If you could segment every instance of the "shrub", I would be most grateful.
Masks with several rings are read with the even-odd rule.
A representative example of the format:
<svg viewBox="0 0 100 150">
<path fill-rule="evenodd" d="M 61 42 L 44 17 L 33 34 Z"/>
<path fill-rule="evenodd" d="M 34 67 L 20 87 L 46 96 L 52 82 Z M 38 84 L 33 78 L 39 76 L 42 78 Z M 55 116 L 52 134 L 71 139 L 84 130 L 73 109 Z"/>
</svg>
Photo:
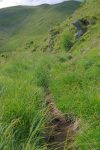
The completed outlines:
<svg viewBox="0 0 100 150">
<path fill-rule="evenodd" d="M 69 51 L 73 45 L 72 38 L 73 37 L 69 34 L 63 33 L 61 39 L 61 48 L 66 51 Z"/>
</svg>

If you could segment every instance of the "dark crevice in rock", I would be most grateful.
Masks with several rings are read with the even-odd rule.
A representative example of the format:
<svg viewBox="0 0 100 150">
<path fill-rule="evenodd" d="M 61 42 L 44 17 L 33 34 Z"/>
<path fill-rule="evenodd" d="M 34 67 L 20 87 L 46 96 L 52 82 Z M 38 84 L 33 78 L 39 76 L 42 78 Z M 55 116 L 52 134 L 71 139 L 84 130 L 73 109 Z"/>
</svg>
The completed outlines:
<svg viewBox="0 0 100 150">
<path fill-rule="evenodd" d="M 87 18 L 89 17 L 80 19 L 73 23 L 73 24 L 75 27 L 77 31 L 76 35 L 75 33 L 76 38 L 80 38 L 87 30 L 89 25 L 91 25 L 95 24 L 96 20 L 96 18 L 95 17 Z"/>
</svg>

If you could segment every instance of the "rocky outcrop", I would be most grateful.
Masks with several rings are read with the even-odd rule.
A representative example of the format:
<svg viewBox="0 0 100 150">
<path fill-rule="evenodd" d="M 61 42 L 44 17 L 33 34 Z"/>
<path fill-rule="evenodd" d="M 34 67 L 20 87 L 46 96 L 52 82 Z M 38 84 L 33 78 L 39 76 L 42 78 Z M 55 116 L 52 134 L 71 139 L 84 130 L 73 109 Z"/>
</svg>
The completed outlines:
<svg viewBox="0 0 100 150">
<path fill-rule="evenodd" d="M 86 17 L 88 18 L 84 18 L 80 19 L 73 23 L 73 24 L 75 27 L 77 31 L 76 35 L 75 33 L 76 38 L 80 38 L 87 30 L 89 25 L 95 24 L 96 20 L 96 18 L 94 17 L 90 18 Z"/>
</svg>

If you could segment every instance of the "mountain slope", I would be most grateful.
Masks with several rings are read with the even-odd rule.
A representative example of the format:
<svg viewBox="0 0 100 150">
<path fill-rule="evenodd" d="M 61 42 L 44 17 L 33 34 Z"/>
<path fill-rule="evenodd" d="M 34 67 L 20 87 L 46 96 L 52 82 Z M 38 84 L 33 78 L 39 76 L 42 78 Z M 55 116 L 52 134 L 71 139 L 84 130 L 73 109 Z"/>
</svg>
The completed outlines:
<svg viewBox="0 0 100 150">
<path fill-rule="evenodd" d="M 56 27 L 50 32 L 48 37 L 52 42 L 49 48 L 48 42 L 44 44 L 42 50 L 46 47 L 45 51 L 50 51 L 54 53 L 58 53 L 58 57 L 59 63 L 55 65 L 55 67 L 51 69 L 50 88 L 55 98 L 57 106 L 65 113 L 69 114 L 69 117 L 73 118 L 74 117 L 80 119 L 80 128 L 76 137 L 74 144 L 73 144 L 76 149 L 86 150 L 93 149 L 99 149 L 100 147 L 100 118 L 100 91 L 99 87 L 100 79 L 100 11 L 99 7 L 100 5 L 100 1 L 88 0 L 80 9 L 76 11 L 72 17 L 67 20 L 60 26 Z M 77 22 L 80 20 L 85 21 L 84 28 L 86 29 L 84 34 L 78 38 L 76 37 L 77 33 L 81 33 L 74 27 L 73 23 Z M 59 29 L 59 33 L 55 34 Z M 90 24 L 87 25 L 86 21 Z"/>
<path fill-rule="evenodd" d="M 100 11 L 99 7 L 100 5 L 100 1 L 94 0 L 89 0 L 69 18 L 60 24 L 56 26 L 51 29 L 43 42 L 38 42 L 39 46 L 35 52 L 29 48 L 23 50 L 19 52 L 18 49 L 21 49 L 19 44 L 14 52 L 2 53 L 0 56 L 0 115 L 0 149 L 11 150 L 15 149 L 16 150 L 37 150 L 58 149 L 63 150 L 62 145 L 66 150 L 70 149 L 83 150 L 94 150 L 100 149 L 100 90 L 99 86 L 100 80 L 100 61 L 99 57 L 100 53 Z M 76 21 L 80 22 L 85 32 L 77 37 L 77 32 L 80 33 L 73 25 Z M 19 34 L 19 38 L 21 39 L 21 35 Z M 13 45 L 13 40 L 11 40 L 12 45 Z M 49 115 L 51 111 L 52 116 Z M 33 44 L 31 48 L 34 48 Z M 42 38 L 44 39 L 44 35 Z"/>
<path fill-rule="evenodd" d="M 0 46 L 4 45 L 2 44 L 6 45 L 7 41 L 9 43 L 6 48 L 13 50 L 13 48 L 15 48 L 19 45 L 24 47 L 26 43 L 34 39 L 36 40 L 38 37 L 41 41 L 42 36 L 47 34 L 47 32 L 49 29 L 51 27 L 61 22 L 62 21 L 64 21 L 65 17 L 71 15 L 80 5 L 80 3 L 79 2 L 69 1 L 68 2 L 64 2 L 59 4 L 52 5 L 48 5 L 46 4 L 34 7 L 24 6 L 20 6 L 9 8 L 1 9 L 0 12 Z M 10 42 L 13 41 L 12 43 Z"/>
</svg>

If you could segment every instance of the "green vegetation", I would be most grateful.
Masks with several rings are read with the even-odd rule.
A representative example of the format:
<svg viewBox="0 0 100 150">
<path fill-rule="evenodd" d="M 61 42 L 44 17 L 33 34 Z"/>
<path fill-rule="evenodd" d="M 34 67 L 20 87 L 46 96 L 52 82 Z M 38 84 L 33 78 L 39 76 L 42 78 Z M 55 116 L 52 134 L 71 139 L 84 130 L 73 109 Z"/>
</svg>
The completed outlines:
<svg viewBox="0 0 100 150">
<path fill-rule="evenodd" d="M 68 1 L 70 2 L 64 2 L 60 4 L 53 5 L 49 5 L 45 4 L 41 6 L 34 7 L 24 6 L 20 6 L 9 8 L 1 9 L 0 12 L 0 51 L 13 51 L 17 50 L 22 51 L 25 47 L 27 42 L 28 44 L 30 41 L 34 41 L 35 43 L 40 45 L 39 42 L 43 41 L 44 37 L 47 35 L 49 28 L 50 28 L 58 24 L 63 21 L 75 11 L 80 6 L 80 2 Z"/>
<path fill-rule="evenodd" d="M 73 45 L 72 41 L 72 37 L 69 33 L 69 35 L 65 33 L 63 33 L 63 35 L 61 37 L 61 48 L 66 51 L 69 51 Z"/>
<path fill-rule="evenodd" d="M 36 75 L 37 79 L 37 85 L 41 87 L 45 87 L 45 89 L 48 85 L 48 73 L 46 69 L 41 66 L 37 67 Z"/>
<path fill-rule="evenodd" d="M 96 0 L 89 0 L 79 9 L 73 14 L 73 16 L 66 20 L 56 27 L 50 30 L 48 36 L 41 34 L 42 39 L 46 38 L 46 41 L 37 41 L 37 45 L 35 45 L 33 33 L 30 35 L 31 27 L 29 30 L 25 30 L 27 33 L 25 38 L 21 37 L 22 30 L 20 27 L 19 32 L 16 29 L 16 34 L 11 36 L 8 41 L 7 45 L 4 47 L 8 49 L 6 53 L 1 48 L 0 63 L 0 115 L 0 150 L 43 150 L 47 149 L 46 137 L 45 132 L 45 125 L 48 120 L 48 116 L 47 109 L 45 106 L 45 96 L 44 89 L 48 87 L 49 91 L 51 92 L 54 97 L 56 105 L 63 113 L 78 119 L 80 120 L 80 128 L 75 138 L 73 145 L 78 149 L 83 150 L 96 149 L 96 150 L 100 148 L 100 105 L 99 92 L 100 72 L 99 70 L 100 66 L 99 61 L 100 39 L 100 9 L 99 11 L 100 2 Z M 75 33 L 77 32 L 72 23 L 79 19 L 84 18 L 93 18 L 96 17 L 96 22 L 88 25 L 87 31 L 83 36 L 78 39 L 75 38 Z M 48 51 L 48 39 L 53 41 L 52 51 Z M 22 47 L 19 46 L 22 41 L 26 42 L 25 43 L 26 49 L 22 45 Z M 59 7 L 55 13 L 59 12 L 58 15 L 61 13 L 58 10 L 61 10 L 59 3 Z M 40 30 L 37 32 L 38 28 L 34 27 L 36 30 L 37 34 L 41 33 Z M 49 5 L 42 5 L 48 10 Z M 57 8 L 55 4 L 52 9 Z M 26 25 L 28 29 L 29 21 Z M 13 52 L 9 51 L 9 49 L 13 49 Z M 17 9 L 17 7 L 10 9 Z M 23 49 L 19 52 L 20 48 Z M 66 5 L 63 2 L 62 5 Z M 13 45 L 15 49 L 16 48 L 14 52 Z M 16 38 L 17 42 L 14 41 Z M 36 52 L 34 49 L 37 48 Z"/>
<path fill-rule="evenodd" d="M 40 130 L 41 132 L 40 126 L 41 124 L 41 127 L 44 127 L 45 119 L 45 109 L 43 105 L 44 103 L 44 98 L 42 90 L 34 83 L 34 67 L 31 61 L 29 60 L 28 59 L 27 54 L 24 54 L 13 59 L 2 67 L 1 66 L 0 81 L 0 107 L 2 104 L 2 111 L 1 109 L 2 114 L 1 118 L 0 131 L 1 136 L 0 137 L 0 149 L 10 149 L 8 150 L 15 149 L 29 149 L 30 145 L 31 142 L 34 141 L 34 145 L 32 143 L 31 148 L 39 146 L 38 143 L 42 138 L 42 135 L 40 135 Z M 38 135 L 40 139 L 36 138 Z"/>
</svg>

